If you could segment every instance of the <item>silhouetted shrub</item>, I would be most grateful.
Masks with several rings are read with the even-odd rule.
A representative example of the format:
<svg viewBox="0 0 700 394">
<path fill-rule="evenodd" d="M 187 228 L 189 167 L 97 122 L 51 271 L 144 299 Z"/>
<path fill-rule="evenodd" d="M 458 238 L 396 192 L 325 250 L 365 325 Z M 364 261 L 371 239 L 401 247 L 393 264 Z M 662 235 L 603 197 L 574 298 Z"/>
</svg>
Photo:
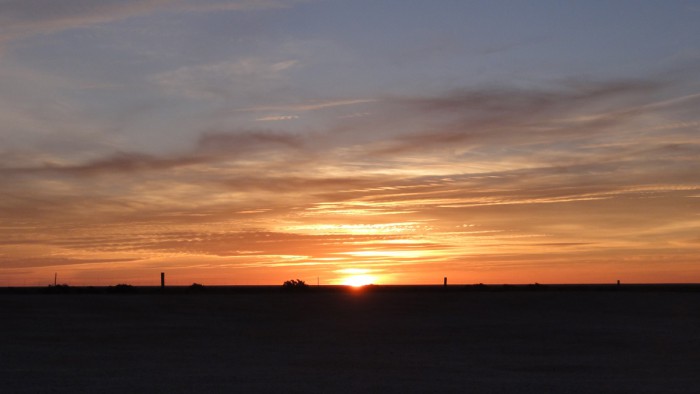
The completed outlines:
<svg viewBox="0 0 700 394">
<path fill-rule="evenodd" d="M 291 290 L 295 291 L 307 289 L 308 285 L 303 281 L 298 279 L 293 279 L 291 280 L 285 281 L 283 284 L 283 289 L 287 290 Z"/>
<path fill-rule="evenodd" d="M 65 284 L 58 284 L 56 285 L 49 285 L 48 288 L 47 292 L 53 294 L 58 293 L 62 294 L 69 293 L 73 292 L 73 288 L 72 290 L 69 285 Z"/>
<path fill-rule="evenodd" d="M 132 285 L 126 284 L 117 284 L 116 286 L 112 287 L 109 289 L 113 291 L 112 292 L 121 294 L 128 293 L 133 293 L 134 289 Z"/>
<path fill-rule="evenodd" d="M 489 290 L 488 286 L 482 283 L 477 283 L 479 284 L 467 285 L 466 288 L 467 290 L 472 291 L 485 291 Z"/>
<path fill-rule="evenodd" d="M 204 292 L 206 289 L 204 285 L 197 283 L 193 283 L 190 287 L 189 285 L 188 291 L 193 292 Z"/>
</svg>

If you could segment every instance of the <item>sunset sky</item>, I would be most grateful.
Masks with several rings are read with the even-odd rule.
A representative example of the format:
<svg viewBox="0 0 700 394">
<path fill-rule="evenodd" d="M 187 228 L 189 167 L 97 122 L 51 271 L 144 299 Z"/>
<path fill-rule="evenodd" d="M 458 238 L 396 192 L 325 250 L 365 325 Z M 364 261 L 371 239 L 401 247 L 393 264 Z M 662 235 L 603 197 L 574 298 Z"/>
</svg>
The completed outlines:
<svg viewBox="0 0 700 394">
<path fill-rule="evenodd" d="M 700 282 L 700 1 L 668 1 L 250 0 L 0 0 L 0 286 L 48 285 L 58 273 L 58 282 L 73 285 L 158 285 L 163 271 L 169 284 L 241 285 L 278 284 L 295 277 L 313 284 L 434 284 L 513 283 Z"/>
</svg>

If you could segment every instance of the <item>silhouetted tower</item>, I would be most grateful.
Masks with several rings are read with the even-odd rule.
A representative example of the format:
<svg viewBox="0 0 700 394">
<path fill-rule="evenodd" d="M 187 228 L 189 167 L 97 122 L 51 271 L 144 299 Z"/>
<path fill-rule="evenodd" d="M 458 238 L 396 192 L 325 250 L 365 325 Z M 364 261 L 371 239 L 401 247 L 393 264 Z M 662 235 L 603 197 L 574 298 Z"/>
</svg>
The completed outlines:
<svg viewBox="0 0 700 394">
<path fill-rule="evenodd" d="M 163 272 L 161 272 L 161 288 L 164 288 L 165 286 L 165 273 Z"/>
<path fill-rule="evenodd" d="M 444 281 L 443 285 L 446 286 L 447 286 L 447 277 L 444 277 Z"/>
</svg>

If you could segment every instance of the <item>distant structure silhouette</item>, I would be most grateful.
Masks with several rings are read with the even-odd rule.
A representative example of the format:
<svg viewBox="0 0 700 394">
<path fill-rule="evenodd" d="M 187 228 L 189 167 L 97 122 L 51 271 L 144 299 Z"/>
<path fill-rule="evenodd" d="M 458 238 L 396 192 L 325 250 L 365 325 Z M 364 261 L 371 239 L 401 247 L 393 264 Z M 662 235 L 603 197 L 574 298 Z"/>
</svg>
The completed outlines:
<svg viewBox="0 0 700 394">
<path fill-rule="evenodd" d="M 163 272 L 161 272 L 161 288 L 163 289 L 165 286 L 165 273 Z"/>
<path fill-rule="evenodd" d="M 447 277 L 444 277 L 444 281 L 443 285 L 446 286 L 447 286 Z"/>
</svg>

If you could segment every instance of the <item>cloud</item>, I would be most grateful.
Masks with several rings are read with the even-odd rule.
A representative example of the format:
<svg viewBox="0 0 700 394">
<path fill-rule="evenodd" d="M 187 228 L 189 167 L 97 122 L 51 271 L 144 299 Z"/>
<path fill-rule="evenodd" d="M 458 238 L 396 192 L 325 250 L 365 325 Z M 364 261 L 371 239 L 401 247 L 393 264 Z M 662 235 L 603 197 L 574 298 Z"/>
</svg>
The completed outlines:
<svg viewBox="0 0 700 394">
<path fill-rule="evenodd" d="M 203 12 L 231 10 L 229 11 L 241 11 L 259 9 L 264 9 L 287 8 L 297 4 L 306 3 L 315 0 L 203 0 L 182 0 L 174 4 L 173 8 L 178 11 Z"/>
<path fill-rule="evenodd" d="M 301 150 L 305 145 L 305 138 L 301 136 L 287 133 L 261 130 L 251 131 L 224 133 L 211 132 L 205 133 L 200 137 L 197 146 L 197 150 L 203 152 L 209 152 L 229 155 L 234 154 L 248 154 L 257 151 L 270 149 L 293 150 Z"/>
<path fill-rule="evenodd" d="M 205 162 L 206 158 L 193 156 L 171 157 L 167 157 L 161 158 L 145 154 L 133 153 L 118 153 L 108 157 L 77 164 L 64 164 L 46 163 L 43 165 L 35 167 L 12 167 L 1 169 L 0 171 L 9 174 L 21 175 L 22 174 L 62 174 L 82 176 L 96 175 L 114 173 L 126 173 L 161 170 L 166 170 Z"/>
<path fill-rule="evenodd" d="M 238 59 L 209 64 L 181 67 L 174 70 L 162 72 L 152 77 L 153 81 L 167 92 L 175 95 L 184 96 L 196 99 L 229 99 L 240 93 L 251 95 L 257 95 L 285 84 L 285 74 L 298 65 L 298 61 L 293 59 L 281 60 L 270 60 L 251 56 Z"/>
<path fill-rule="evenodd" d="M 63 258 L 54 256 L 34 257 L 19 259 L 15 257 L 11 258 L 5 258 L 0 256 L 0 265 L 5 269 L 48 267 L 54 267 L 93 264 L 106 264 L 131 262 L 136 260 L 130 259 L 102 259 L 98 258 L 90 259 Z"/>
<path fill-rule="evenodd" d="M 0 25 L 4 26 L 0 30 L 0 42 L 8 42 L 38 35 L 56 33 L 64 30 L 87 27 L 100 24 L 107 23 L 122 19 L 151 13 L 161 7 L 174 3 L 173 1 L 159 0 L 135 0 L 127 1 L 111 0 L 96 2 L 81 0 L 53 1 L 37 0 L 11 0 L 0 3 Z"/>
<path fill-rule="evenodd" d="M 320 101 L 297 104 L 282 105 L 262 106 L 239 109 L 237 111 L 247 112 L 250 111 L 312 111 L 335 107 L 369 103 L 377 101 L 376 99 L 349 99 L 347 100 L 336 100 Z"/>
<path fill-rule="evenodd" d="M 118 152 L 104 157 L 77 163 L 45 161 L 41 164 L 32 166 L 14 166 L 12 162 L 8 160 L 0 161 L 0 175 L 12 176 L 31 175 L 43 175 L 47 176 L 60 174 L 78 176 L 96 176 L 113 174 L 140 173 L 159 171 L 165 171 L 185 167 L 222 162 L 234 162 L 238 160 L 248 159 L 267 152 L 272 152 L 276 155 L 280 155 L 285 152 L 289 153 L 300 152 L 305 147 L 306 139 L 297 135 L 261 130 L 254 131 L 224 132 L 210 132 L 204 133 L 200 136 L 196 145 L 187 152 L 160 156 L 149 154 L 133 152 Z M 20 159 L 19 154 L 7 156 Z"/>
<path fill-rule="evenodd" d="M 85 159 L 52 160 L 35 157 L 20 162 L 40 164 L 12 167 L 21 154 L 3 155 L 0 176 L 5 177 L 0 193 L 1 253 L 31 264 L 43 265 L 51 259 L 32 261 L 20 259 L 46 247 L 44 256 L 92 253 L 91 259 L 159 256 L 163 258 L 213 256 L 235 267 L 288 266 L 292 264 L 362 264 L 381 270 L 396 264 L 420 264 L 459 269 L 473 260 L 505 267 L 541 260 L 545 264 L 573 257 L 594 259 L 600 252 L 637 255 L 651 244 L 692 249 L 698 228 L 697 215 L 687 215 L 697 199 L 700 149 L 697 139 L 696 95 L 672 96 L 662 82 L 625 82 L 565 84 L 552 89 L 465 89 L 427 96 L 384 97 L 377 100 L 342 100 L 301 104 L 296 110 L 315 111 L 336 106 L 368 105 L 373 115 L 339 119 L 324 130 L 289 130 L 285 122 L 274 124 L 275 129 L 211 129 L 196 136 L 189 147 L 175 153 L 121 152 Z"/>
<path fill-rule="evenodd" d="M 268 116 L 255 119 L 257 121 L 281 121 L 299 119 L 299 116 L 295 115 L 270 115 L 272 116 Z"/>
<path fill-rule="evenodd" d="M 431 146 L 457 144 L 461 143 L 474 146 L 486 143 L 506 143 L 513 146 L 525 143 L 550 142 L 602 133 L 636 115 L 635 110 L 629 110 L 628 106 L 638 103 L 641 98 L 660 90 L 659 84 L 646 81 L 598 83 L 587 84 L 579 83 L 552 90 L 522 90 L 500 89 L 462 90 L 435 97 L 390 97 L 381 101 L 386 104 L 383 109 L 390 121 L 400 118 L 402 123 L 412 124 L 410 133 L 403 132 L 394 141 L 386 141 L 381 148 L 372 152 L 390 154 L 413 149 L 424 149 Z M 607 113 L 585 120 L 567 121 L 567 117 L 593 112 L 599 114 L 598 108 L 603 108 Z"/>
<path fill-rule="evenodd" d="M 404 104 L 428 112 L 443 112 L 466 111 L 470 113 L 489 114 L 514 113 L 536 113 L 602 102 L 622 96 L 631 97 L 636 97 L 640 94 L 647 94 L 660 87 L 658 83 L 651 81 L 616 81 L 599 83 L 582 81 L 567 83 L 557 89 L 547 90 L 532 90 L 500 88 L 472 90 L 456 90 L 440 96 L 432 97 L 397 97 L 392 101 L 400 104 Z"/>
<path fill-rule="evenodd" d="M 309 111 L 338 106 L 365 104 L 373 106 L 373 115 L 336 119 L 338 125 L 323 131 L 245 130 L 204 132 L 189 151 L 170 155 L 125 152 L 76 164 L 46 161 L 42 165 L 31 167 L 12 167 L 5 162 L 4 173 L 58 172 L 86 175 L 119 172 L 157 171 L 203 164 L 269 157 L 268 164 L 295 156 L 300 159 L 314 157 L 313 163 L 349 173 L 355 170 L 382 172 L 384 167 L 395 174 L 405 169 L 409 171 L 434 166 L 450 176 L 467 168 L 481 168 L 483 173 L 501 174 L 505 171 L 522 169 L 553 168 L 568 172 L 567 176 L 586 174 L 581 169 L 627 166 L 634 162 L 646 169 L 652 156 L 658 165 L 663 159 L 671 165 L 680 158 L 692 159 L 697 150 L 690 135 L 698 120 L 668 121 L 663 115 L 696 106 L 699 95 L 693 94 L 678 98 L 670 97 L 652 101 L 646 98 L 664 93 L 664 85 L 653 81 L 604 83 L 569 83 L 558 89 L 542 90 L 490 89 L 453 91 L 430 97 L 387 97 L 380 99 L 355 99 L 251 108 L 246 111 L 279 109 Z M 259 118 L 260 122 L 297 119 L 297 115 L 271 115 Z M 291 161 L 286 169 L 304 172 L 311 161 Z"/>
<path fill-rule="evenodd" d="M 328 193 L 339 191 L 356 190 L 361 188 L 374 187 L 389 180 L 385 178 L 375 178 L 358 176 L 356 177 L 338 177 L 309 174 L 305 176 L 295 175 L 270 175 L 262 177 L 242 175 L 220 179 L 221 184 L 231 189 L 248 191 L 261 190 L 274 193 L 297 194 L 308 196 L 319 195 L 326 198 Z"/>
<path fill-rule="evenodd" d="M 184 0 L 103 0 L 98 2 L 87 0 L 64 0 L 60 1 L 44 0 L 6 0 L 0 3 L 0 23 L 3 27 L 0 31 L 0 40 L 6 41 L 41 34 L 48 34 L 70 29 L 87 27 L 116 21 L 127 18 L 152 14 L 157 11 L 178 13 L 187 12 L 238 11 L 257 9 L 282 8 L 304 2 L 304 0 L 233 0 L 229 1 L 211 0 L 200 1 Z"/>
</svg>

